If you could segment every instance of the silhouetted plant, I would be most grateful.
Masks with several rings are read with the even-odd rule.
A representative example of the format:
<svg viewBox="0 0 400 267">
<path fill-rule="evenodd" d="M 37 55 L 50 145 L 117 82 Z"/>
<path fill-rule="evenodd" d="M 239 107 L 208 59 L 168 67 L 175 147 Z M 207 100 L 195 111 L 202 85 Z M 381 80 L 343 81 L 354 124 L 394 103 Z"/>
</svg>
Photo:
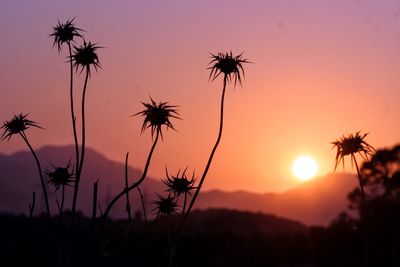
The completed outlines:
<svg viewBox="0 0 400 267">
<path fill-rule="evenodd" d="M 129 195 L 129 191 L 127 191 L 126 194 L 126 209 L 128 216 L 128 221 L 131 222 L 131 209 Z M 128 180 L 128 163 L 129 153 L 130 152 L 126 153 L 125 166 L 125 189 L 128 188 L 129 183 Z"/>
<path fill-rule="evenodd" d="M 157 194 L 158 199 L 153 202 L 154 206 L 156 207 L 152 210 L 156 213 L 157 217 L 162 216 L 167 216 L 177 214 L 178 207 L 177 203 L 176 198 L 169 194 L 166 198 L 161 195 Z"/>
<path fill-rule="evenodd" d="M 191 191 L 197 188 L 193 185 L 195 184 L 194 172 L 189 180 L 187 177 L 186 173 L 187 167 L 180 175 L 180 169 L 178 172 L 175 176 L 170 176 L 166 167 L 166 179 L 161 181 L 168 187 L 167 191 L 174 194 L 177 199 L 182 193 L 184 195 L 184 199 L 182 211 L 182 215 L 184 215 L 186 207 L 187 197 L 189 195 L 191 195 Z"/>
<path fill-rule="evenodd" d="M 70 170 L 71 166 L 71 162 L 67 162 L 69 163 L 64 167 L 57 167 L 53 165 L 53 171 L 47 170 L 46 173 L 49 177 L 49 181 L 48 182 L 54 186 L 57 192 L 61 186 L 62 191 L 61 196 L 61 204 L 57 199 L 58 210 L 59 208 L 60 217 L 62 217 L 64 208 L 65 192 L 65 186 L 69 186 L 73 181 L 74 173 L 73 175 L 73 170 Z"/>
<path fill-rule="evenodd" d="M 77 170 L 79 166 L 79 150 L 77 133 L 76 124 L 76 120 L 74 107 L 73 92 L 73 82 L 74 74 L 73 69 L 72 50 L 71 43 L 75 41 L 75 37 L 83 38 L 80 33 L 81 29 L 77 28 L 74 23 L 74 19 L 68 20 L 64 23 L 58 22 L 57 26 L 53 27 L 53 31 L 49 36 L 54 38 L 53 47 L 57 45 L 58 51 L 61 52 L 62 45 L 66 43 L 68 47 L 69 56 L 70 72 L 70 109 L 72 124 L 74 141 L 75 151 L 75 169 Z"/>
<path fill-rule="evenodd" d="M 131 116 L 135 116 L 139 115 L 144 116 L 144 121 L 142 127 L 142 133 L 148 128 L 152 129 L 151 130 L 152 139 L 154 139 L 153 144 L 151 148 L 141 177 L 138 181 L 127 187 L 115 196 L 108 205 L 103 215 L 103 219 L 105 220 L 115 203 L 125 194 L 133 189 L 138 187 L 142 183 L 146 177 L 153 153 L 157 144 L 158 140 L 161 135 L 162 138 L 162 126 L 166 126 L 168 130 L 168 128 L 174 129 L 173 125 L 170 120 L 172 118 L 180 119 L 179 114 L 175 108 L 178 106 L 172 106 L 167 103 L 169 102 L 161 102 L 157 104 L 151 97 L 151 103 L 146 103 L 142 102 L 145 109 Z"/>
<path fill-rule="evenodd" d="M 365 202 L 365 194 L 361 175 L 358 163 L 356 157 L 357 154 L 361 156 L 364 160 L 368 160 L 369 157 L 375 149 L 369 144 L 365 141 L 365 137 L 369 134 L 362 134 L 359 131 L 355 134 L 351 134 L 342 137 L 338 140 L 332 142 L 334 148 L 338 149 L 337 150 L 335 161 L 335 166 L 334 170 L 336 170 L 341 161 L 344 169 L 344 157 L 349 155 L 351 159 L 351 163 L 355 165 L 357 171 L 359 184 L 361 190 L 362 196 L 362 201 L 364 206 Z"/>
<path fill-rule="evenodd" d="M 359 165 L 356 158 L 356 155 L 360 155 L 366 162 L 371 155 L 373 151 L 375 151 L 373 147 L 365 141 L 365 137 L 369 134 L 361 134 L 359 131 L 354 134 L 348 134 L 347 136 L 343 136 L 339 139 L 333 142 L 332 141 L 333 147 L 337 149 L 335 160 L 335 166 L 334 171 L 337 167 L 342 161 L 344 169 L 344 156 L 350 156 L 352 165 L 354 164 L 356 168 L 359 185 L 361 191 L 362 207 L 361 206 L 360 220 L 363 232 L 364 254 L 364 265 L 367 266 L 369 265 L 369 243 L 365 221 L 365 207 L 366 203 L 364 187 L 360 170 Z"/>
<path fill-rule="evenodd" d="M 37 165 L 38 170 L 42 188 L 45 201 L 47 215 L 50 217 L 50 209 L 48 200 L 48 196 L 43 176 L 40 162 L 36 154 L 29 141 L 25 131 L 31 127 L 34 127 L 44 129 L 35 122 L 27 119 L 28 114 L 23 115 L 22 113 L 18 115 L 14 115 L 12 119 L 8 121 L 4 122 L 3 126 L 1 127 L 4 131 L 1 138 L 3 140 L 7 139 L 9 141 L 13 135 L 19 134 L 27 145 L 31 152 L 34 158 Z"/>
<path fill-rule="evenodd" d="M 68 20 L 64 23 L 60 23 L 58 20 L 58 24 L 54 27 L 53 28 L 53 32 L 49 36 L 54 38 L 54 40 L 53 47 L 57 45 L 58 51 L 61 52 L 62 46 L 65 42 L 68 46 L 69 45 L 73 42 L 75 37 L 82 37 L 82 35 L 78 32 L 83 31 L 75 26 L 74 21 L 75 18 Z"/>
<path fill-rule="evenodd" d="M 82 133 L 80 161 L 77 168 L 75 182 L 72 207 L 72 220 L 76 210 L 77 199 L 80 181 L 85 154 L 86 137 L 85 122 L 85 99 L 88 79 L 91 74 L 91 67 L 93 67 L 97 70 L 98 67 L 100 67 L 99 59 L 97 55 L 96 50 L 100 48 L 97 44 L 88 43 L 87 44 L 85 40 L 83 45 L 79 47 L 74 46 L 75 51 L 71 58 L 73 65 L 77 72 L 80 67 L 81 69 L 81 73 L 84 69 L 86 72 L 85 79 L 83 88 L 81 110 L 82 129 Z"/>
<path fill-rule="evenodd" d="M 233 56 L 232 52 L 227 53 L 218 53 L 217 55 L 211 54 L 212 61 L 208 64 L 212 65 L 209 67 L 210 71 L 209 80 L 214 81 L 220 74 L 224 74 L 223 81 L 223 86 L 221 100 L 219 133 L 215 144 L 212 150 L 207 163 L 204 171 L 201 177 L 197 188 L 191 200 L 187 211 L 177 231 L 180 232 L 188 217 L 197 198 L 212 162 L 213 157 L 220 142 L 222 135 L 223 125 L 224 105 L 224 101 L 227 81 L 228 82 L 234 81 L 234 87 L 238 81 L 241 86 L 242 82 L 242 74 L 244 78 L 244 74 L 243 63 L 251 63 L 246 59 L 242 59 L 243 52 L 237 56 Z"/>
</svg>

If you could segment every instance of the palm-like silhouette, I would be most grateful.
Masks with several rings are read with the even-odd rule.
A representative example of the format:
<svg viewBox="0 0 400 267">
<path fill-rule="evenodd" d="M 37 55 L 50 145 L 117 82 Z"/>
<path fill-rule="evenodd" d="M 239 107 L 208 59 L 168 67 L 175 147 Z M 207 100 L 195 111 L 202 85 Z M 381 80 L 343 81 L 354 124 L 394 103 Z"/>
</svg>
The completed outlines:
<svg viewBox="0 0 400 267">
<path fill-rule="evenodd" d="M 87 87 L 88 79 L 91 74 L 91 67 L 93 67 L 97 70 L 100 65 L 98 56 L 96 50 L 100 48 L 97 44 L 88 43 L 84 42 L 82 46 L 78 47 L 74 47 L 75 51 L 71 57 L 71 61 L 77 72 L 80 67 L 81 71 L 85 70 L 86 72 L 83 90 L 82 96 L 81 111 L 82 128 L 81 145 L 81 152 L 78 166 L 77 167 L 73 199 L 72 208 L 72 218 L 75 213 L 80 180 L 84 161 L 85 153 L 86 136 L 85 123 L 85 99 Z"/>
<path fill-rule="evenodd" d="M 161 138 L 163 138 L 161 127 L 165 126 L 174 130 L 175 130 L 171 122 L 170 123 L 170 118 L 174 118 L 179 119 L 177 111 L 175 110 L 176 106 L 172 106 L 165 102 L 161 102 L 158 104 L 150 97 L 151 103 L 146 103 L 142 102 L 145 108 L 144 110 L 137 113 L 131 116 L 141 115 L 145 117 L 142 127 L 142 133 L 148 128 L 150 128 L 152 137 L 154 137 L 154 134 L 160 134 Z"/>
<path fill-rule="evenodd" d="M 157 217 L 161 216 L 165 215 L 163 216 L 173 215 L 177 213 L 178 206 L 175 198 L 170 195 L 166 197 L 160 196 L 162 195 L 157 194 L 158 199 L 153 202 L 153 203 L 156 207 L 152 210 L 156 213 Z"/>
<path fill-rule="evenodd" d="M 36 154 L 29 141 L 25 131 L 31 127 L 34 127 L 44 129 L 35 122 L 27 119 L 27 114 L 23 115 L 22 113 L 18 115 L 14 115 L 12 119 L 8 121 L 4 122 L 3 126 L 1 127 L 4 131 L 1 138 L 3 140 L 7 139 L 9 141 L 13 135 L 19 134 L 27 145 L 31 152 L 34 158 L 37 165 L 38 170 L 45 201 L 47 215 L 50 216 L 50 209 L 48 200 L 48 196 L 43 176 L 40 162 Z"/>
<path fill-rule="evenodd" d="M 344 169 L 344 157 L 349 155 L 351 159 L 351 163 L 355 165 L 357 171 L 360 189 L 362 194 L 362 202 L 365 206 L 365 194 L 361 175 L 358 163 L 356 157 L 357 154 L 361 156 L 366 161 L 372 154 L 376 150 L 372 146 L 365 141 L 365 139 L 368 134 L 361 134 L 359 131 L 354 134 L 350 134 L 346 136 L 343 136 L 339 139 L 333 142 L 332 141 L 333 147 L 337 149 L 335 161 L 335 166 L 334 170 L 336 170 L 341 161 Z"/>
<path fill-rule="evenodd" d="M 84 30 L 82 30 L 76 27 L 75 28 L 74 19 L 68 20 L 64 23 L 60 23 L 58 20 L 58 24 L 53 28 L 53 32 L 49 36 L 54 38 L 53 47 L 57 45 L 58 51 L 61 52 L 62 45 L 66 43 L 68 47 L 69 56 L 70 74 L 70 109 L 74 140 L 75 152 L 75 169 L 78 169 L 79 163 L 79 149 L 75 115 L 74 102 L 73 86 L 74 74 L 73 68 L 74 68 L 72 57 L 72 48 L 71 43 L 75 42 L 75 37 L 83 38 L 80 32 Z"/>
<path fill-rule="evenodd" d="M 167 103 L 169 102 L 164 102 L 156 103 L 151 97 L 150 103 L 146 103 L 142 102 L 145 109 L 131 116 L 135 116 L 139 115 L 144 116 L 144 121 L 142 127 L 142 134 L 144 130 L 150 128 L 152 137 L 154 140 L 151 148 L 141 177 L 139 180 L 123 190 L 112 199 L 108 205 L 103 215 L 103 219 L 105 220 L 114 205 L 123 195 L 137 187 L 143 182 L 146 177 L 153 153 L 154 151 L 160 136 L 162 137 L 162 126 L 169 128 L 174 129 L 173 125 L 170 120 L 172 118 L 180 119 L 179 115 L 176 109 L 174 109 L 178 106 L 172 106 Z"/>
<path fill-rule="evenodd" d="M 223 125 L 224 105 L 224 101 L 227 81 L 228 82 L 234 81 L 234 85 L 235 87 L 238 81 L 241 86 L 242 82 L 242 75 L 244 78 L 244 73 L 243 64 L 250 63 L 247 59 L 242 58 L 243 52 L 237 56 L 233 56 L 232 52 L 227 53 L 218 53 L 217 55 L 211 54 L 212 61 L 208 64 L 212 65 L 207 69 L 211 69 L 210 73 L 209 80 L 214 81 L 220 74 L 224 74 L 223 81 L 223 86 L 221 100 L 219 133 L 215 144 L 212 150 L 207 163 L 204 171 L 201 177 L 197 188 L 191 200 L 187 211 L 177 231 L 180 232 L 188 217 L 197 198 L 212 162 L 213 157 L 220 142 L 222 135 Z"/>
<path fill-rule="evenodd" d="M 46 173 L 49 178 L 49 179 L 48 183 L 52 184 L 55 188 L 57 192 L 61 186 L 62 191 L 61 196 L 61 203 L 57 201 L 60 216 L 61 218 L 63 214 L 65 195 L 65 186 L 68 186 L 74 181 L 73 176 L 74 178 L 73 170 L 70 170 L 71 166 L 71 162 L 67 162 L 69 163 L 64 167 L 57 167 L 53 165 L 52 166 L 53 170 L 47 170 Z"/>
<path fill-rule="evenodd" d="M 60 23 L 58 20 L 58 24 L 54 27 L 53 28 L 53 32 L 49 36 L 54 38 L 54 40 L 53 47 L 57 46 L 59 52 L 61 52 L 62 46 L 65 42 L 69 47 L 72 41 L 73 42 L 74 42 L 74 38 L 77 37 L 82 37 L 82 35 L 78 32 L 83 31 L 75 26 L 74 21 L 75 18 L 68 20 L 64 23 Z"/>
<path fill-rule="evenodd" d="M 184 215 L 186 207 L 187 197 L 189 195 L 191 195 L 191 191 L 195 189 L 196 187 L 194 186 L 195 182 L 194 172 L 189 180 L 188 176 L 187 178 L 186 172 L 187 168 L 181 173 L 183 174 L 180 174 L 180 169 L 176 175 L 172 175 L 170 176 L 167 169 L 166 170 L 166 179 L 161 181 L 168 187 L 167 191 L 174 194 L 177 199 L 180 195 L 184 194 L 184 199 L 182 211 L 182 215 Z"/>
</svg>

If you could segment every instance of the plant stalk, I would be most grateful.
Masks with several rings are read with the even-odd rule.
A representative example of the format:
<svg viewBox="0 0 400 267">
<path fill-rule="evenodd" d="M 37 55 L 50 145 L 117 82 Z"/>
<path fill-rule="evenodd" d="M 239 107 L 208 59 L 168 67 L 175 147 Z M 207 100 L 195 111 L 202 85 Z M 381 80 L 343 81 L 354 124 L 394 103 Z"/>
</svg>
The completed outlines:
<svg viewBox="0 0 400 267">
<path fill-rule="evenodd" d="M 86 70 L 86 75 L 84 83 L 82 98 L 82 102 L 81 106 L 82 110 L 81 109 L 82 115 L 82 132 L 81 151 L 80 160 L 76 174 L 75 182 L 74 187 L 74 193 L 73 198 L 72 209 L 71 220 L 73 221 L 76 211 L 77 199 L 79 187 L 80 180 L 84 161 L 85 151 L 86 137 L 85 139 L 86 134 L 85 123 L 85 99 L 89 74 L 89 67 L 87 67 Z"/>
<path fill-rule="evenodd" d="M 207 175 L 209 169 L 211 165 L 214 155 L 219 144 L 221 139 L 223 127 L 224 104 L 225 93 L 226 89 L 227 79 L 227 75 L 224 75 L 223 86 L 222 94 L 221 98 L 220 117 L 219 133 L 215 144 L 213 148 L 202 176 L 197 187 L 195 192 L 191 200 L 186 213 L 181 222 L 178 228 L 178 236 L 186 222 L 192 209 L 201 189 L 203 183 Z"/>
<path fill-rule="evenodd" d="M 38 170 L 40 178 L 42 188 L 44 196 L 46 208 L 47 216 L 49 217 L 51 216 L 49 204 L 48 200 L 48 196 L 45 183 L 44 180 L 41 167 L 40 162 L 34 150 L 29 142 L 27 137 L 24 132 L 20 132 L 20 135 L 23 139 L 29 148 L 34 158 L 37 165 Z"/>
<path fill-rule="evenodd" d="M 159 138 L 160 134 L 160 129 L 158 129 L 157 132 L 156 136 L 148 156 L 145 166 L 142 176 L 139 180 L 123 190 L 118 194 L 114 197 L 108 205 L 103 215 L 103 220 L 104 222 L 111 210 L 111 209 L 118 200 L 128 192 L 135 188 L 137 188 L 144 180 L 147 174 L 148 169 L 150 164 L 153 153 Z"/>
</svg>

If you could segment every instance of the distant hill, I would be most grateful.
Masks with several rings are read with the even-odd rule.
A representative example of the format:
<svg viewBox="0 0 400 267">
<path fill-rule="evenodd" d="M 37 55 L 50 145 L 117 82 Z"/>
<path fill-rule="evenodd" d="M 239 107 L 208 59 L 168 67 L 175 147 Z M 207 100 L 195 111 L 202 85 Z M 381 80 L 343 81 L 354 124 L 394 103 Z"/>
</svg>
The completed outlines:
<svg viewBox="0 0 400 267">
<path fill-rule="evenodd" d="M 350 191 L 357 186 L 357 180 L 353 175 L 347 174 L 332 174 L 326 176 L 317 178 L 301 185 L 296 188 L 286 192 L 277 194 L 271 193 L 261 194 L 251 193 L 243 191 L 231 192 L 226 192 L 215 190 L 200 194 L 197 207 L 202 208 L 212 207 L 219 208 L 231 208 L 255 212 L 269 213 L 303 222 L 309 225 L 328 225 L 339 213 L 347 208 L 348 203 L 347 196 Z"/>
<path fill-rule="evenodd" d="M 232 192 L 227 192 L 216 190 L 201 193 L 195 207 L 205 209 L 210 207 L 217 208 L 226 208 L 246 211 L 268 213 L 300 221 L 310 225 L 327 225 L 341 211 L 347 208 L 347 193 L 356 186 L 356 179 L 352 175 L 344 174 L 334 174 L 312 180 L 292 190 L 277 194 L 271 193 L 261 194 L 242 191 Z M 27 213 L 32 196 L 32 191 L 36 192 L 37 196 L 41 196 L 40 184 L 36 168 L 31 153 L 24 151 L 7 156 L 0 154 L 0 212 L 21 213 Z M 86 152 L 86 159 L 81 182 L 78 208 L 87 214 L 91 212 L 93 183 L 99 179 L 99 202 L 102 207 L 109 201 L 110 197 L 119 192 L 124 185 L 124 168 L 123 164 L 108 159 L 94 150 L 89 148 Z M 51 168 L 51 164 L 58 165 L 65 165 L 73 156 L 73 146 L 46 146 L 37 151 L 44 169 Z M 165 188 L 160 179 L 148 177 L 142 186 L 142 190 L 145 194 L 147 210 L 151 210 L 150 203 L 154 197 L 154 192 L 163 192 Z M 126 216 L 124 209 L 125 201 L 121 200 L 113 210 L 112 216 L 117 217 Z M 129 167 L 129 176 L 131 182 L 141 175 L 141 170 Z M 56 213 L 55 199 L 58 195 L 50 185 L 47 190 L 51 193 L 52 212 Z M 68 187 L 67 192 L 66 208 L 70 208 L 72 187 Z M 139 204 L 138 193 L 134 191 L 131 197 L 134 206 Z M 44 201 L 38 198 L 38 207 L 44 210 Z"/>
</svg>

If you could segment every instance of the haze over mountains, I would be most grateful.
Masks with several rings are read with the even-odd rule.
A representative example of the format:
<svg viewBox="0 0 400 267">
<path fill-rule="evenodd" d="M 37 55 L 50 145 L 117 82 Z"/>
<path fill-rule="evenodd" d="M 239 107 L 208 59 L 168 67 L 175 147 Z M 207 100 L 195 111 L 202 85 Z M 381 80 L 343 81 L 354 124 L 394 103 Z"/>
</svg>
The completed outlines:
<svg viewBox="0 0 400 267">
<path fill-rule="evenodd" d="M 357 184 L 354 176 L 347 174 L 334 174 L 318 178 L 303 184 L 292 190 L 282 193 L 270 193 L 262 194 L 243 191 L 231 192 L 225 192 L 221 190 L 202 191 L 195 207 L 203 209 L 211 207 L 216 208 L 228 208 L 246 211 L 268 213 L 302 222 L 309 225 L 326 225 L 342 211 L 347 208 L 347 195 Z M 40 182 L 32 156 L 29 151 L 21 151 L 8 156 L 0 154 L 0 212 L 21 213 L 27 213 L 29 204 L 34 190 L 38 196 L 41 196 Z M 86 150 L 86 161 L 81 182 L 78 208 L 86 214 L 91 214 L 93 183 L 99 179 L 99 205 L 103 208 L 110 198 L 124 187 L 124 167 L 122 163 L 111 161 L 91 148 Z M 73 155 L 73 146 L 46 146 L 37 151 L 38 156 L 42 163 L 42 169 L 52 169 L 51 164 L 58 166 L 65 166 Z M 165 187 L 160 178 L 148 177 L 141 188 L 144 193 L 148 214 L 152 209 L 151 203 L 155 198 L 155 192 L 161 193 L 165 191 Z M 126 217 L 124 199 L 121 200 L 110 215 L 117 217 Z M 53 214 L 57 212 L 55 200 L 60 195 L 49 184 L 48 189 L 50 195 Z M 129 173 L 131 183 L 141 175 L 141 170 L 130 167 Z M 72 187 L 68 187 L 66 191 L 66 208 L 70 206 L 71 201 Z M 139 207 L 139 197 L 136 190 L 131 195 L 133 206 Z M 43 200 L 38 197 L 37 207 L 43 209 Z"/>
</svg>

